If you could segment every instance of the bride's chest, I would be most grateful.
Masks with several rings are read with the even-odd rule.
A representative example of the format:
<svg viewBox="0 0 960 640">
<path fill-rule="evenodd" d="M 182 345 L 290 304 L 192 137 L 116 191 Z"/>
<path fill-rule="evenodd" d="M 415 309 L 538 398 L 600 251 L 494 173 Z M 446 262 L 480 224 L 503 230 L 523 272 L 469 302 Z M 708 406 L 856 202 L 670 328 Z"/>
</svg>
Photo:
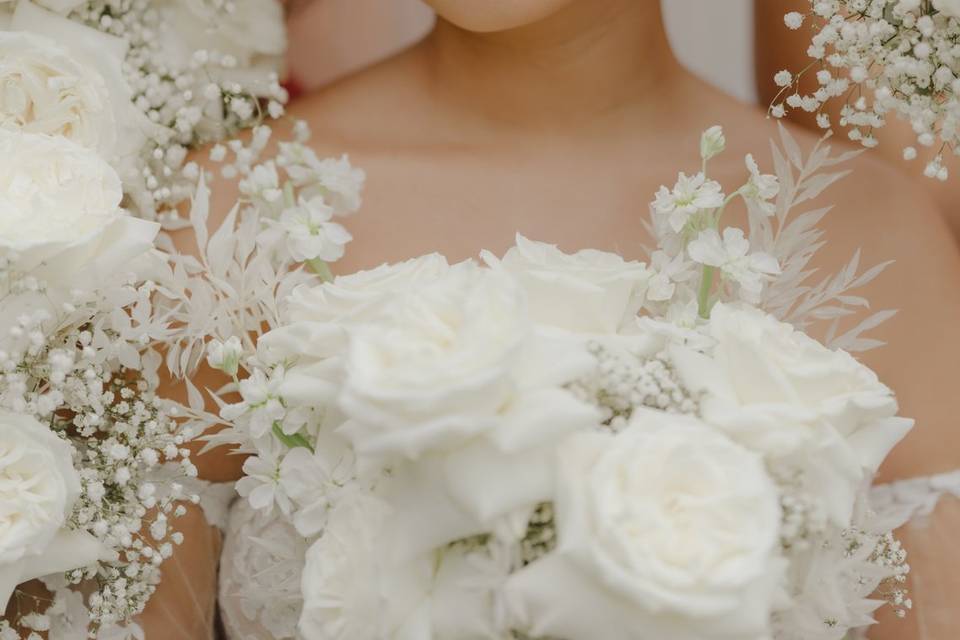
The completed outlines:
<svg viewBox="0 0 960 640">
<path fill-rule="evenodd" d="M 517 232 L 571 250 L 587 247 L 615 251 L 627 257 L 640 257 L 649 239 L 643 225 L 653 194 L 660 182 L 655 172 L 583 156 L 559 155 L 541 157 L 537 160 L 522 156 L 509 158 L 452 153 L 448 154 L 379 157 L 350 156 L 354 162 L 368 173 L 362 209 L 346 224 L 355 237 L 339 267 L 345 272 L 437 251 L 456 261 L 474 256 L 483 248 L 499 253 L 513 244 Z"/>
</svg>

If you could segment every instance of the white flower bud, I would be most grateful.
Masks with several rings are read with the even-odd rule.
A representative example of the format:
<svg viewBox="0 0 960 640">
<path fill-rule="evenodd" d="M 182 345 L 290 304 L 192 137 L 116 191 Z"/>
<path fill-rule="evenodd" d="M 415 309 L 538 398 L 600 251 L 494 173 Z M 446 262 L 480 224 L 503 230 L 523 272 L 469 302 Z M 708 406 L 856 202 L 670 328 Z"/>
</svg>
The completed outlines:
<svg viewBox="0 0 960 640">
<path fill-rule="evenodd" d="M 700 152 L 702 160 L 708 160 L 722 152 L 725 147 L 725 138 L 721 126 L 716 125 L 709 128 L 702 133 L 700 143 Z"/>
</svg>

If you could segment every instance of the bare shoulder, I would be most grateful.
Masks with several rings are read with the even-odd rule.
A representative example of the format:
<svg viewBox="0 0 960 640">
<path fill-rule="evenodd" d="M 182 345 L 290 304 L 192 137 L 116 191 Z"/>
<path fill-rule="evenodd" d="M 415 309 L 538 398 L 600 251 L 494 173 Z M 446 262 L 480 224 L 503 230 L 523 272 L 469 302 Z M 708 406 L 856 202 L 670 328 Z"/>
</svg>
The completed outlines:
<svg viewBox="0 0 960 640">
<path fill-rule="evenodd" d="M 827 189 L 816 201 L 804 204 L 804 210 L 828 206 L 832 208 L 821 223 L 826 243 L 815 259 L 813 282 L 839 270 L 859 251 L 861 269 L 890 260 L 895 261 L 877 278 L 858 292 L 869 300 L 872 310 L 897 309 L 896 316 L 869 333 L 887 344 L 859 355 L 898 396 L 902 415 L 916 419 L 916 426 L 881 469 L 881 481 L 932 474 L 960 468 L 960 429 L 952 403 L 960 349 L 960 253 L 950 229 L 928 188 L 869 150 L 847 163 L 830 170 L 849 170 L 849 174 Z M 728 156 L 724 161 L 732 184 L 743 176 L 742 154 L 752 153 L 772 168 L 768 142 L 778 139 L 777 125 L 758 111 L 728 108 L 724 100 L 718 100 L 719 108 L 710 114 L 727 126 Z M 820 137 L 817 133 L 787 125 L 802 151 L 809 152 Z M 855 148 L 839 140 L 828 140 L 835 153 Z"/>
<path fill-rule="evenodd" d="M 826 272 L 836 272 L 858 249 L 862 256 L 862 268 L 892 259 L 893 263 L 863 291 L 873 310 L 896 309 L 898 314 L 872 332 L 872 336 L 885 341 L 886 345 L 862 354 L 862 358 L 898 396 L 902 415 L 916 419 L 916 427 L 890 457 L 881 475 L 884 480 L 932 474 L 960 468 L 960 427 L 950 401 L 960 355 L 960 334 L 955 330 L 960 322 L 960 254 L 946 220 L 927 189 L 877 155 L 867 152 L 850 162 L 851 173 L 826 192 L 817 204 L 834 206 L 823 222 L 827 241 L 818 266 Z"/>
</svg>

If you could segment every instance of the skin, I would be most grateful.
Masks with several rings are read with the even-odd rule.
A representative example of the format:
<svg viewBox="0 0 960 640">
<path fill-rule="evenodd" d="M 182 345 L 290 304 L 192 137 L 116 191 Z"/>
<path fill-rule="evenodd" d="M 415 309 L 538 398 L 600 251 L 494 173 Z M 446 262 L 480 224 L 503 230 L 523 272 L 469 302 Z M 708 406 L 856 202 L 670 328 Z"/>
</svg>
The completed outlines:
<svg viewBox="0 0 960 640">
<path fill-rule="evenodd" d="M 334 270 L 343 274 L 436 250 L 453 261 L 475 256 L 483 248 L 502 253 L 519 232 L 570 251 L 591 246 L 639 259 L 648 239 L 642 225 L 650 199 L 660 184 L 673 185 L 678 170 L 696 172 L 699 131 L 718 122 L 726 127 L 728 150 L 710 163 L 710 175 L 732 190 L 745 181 L 744 154 L 751 152 L 770 170 L 769 141 L 777 129 L 760 111 L 744 107 L 683 71 L 672 56 L 662 26 L 658 3 L 629 0 L 532 0 L 496 3 L 497 10 L 487 14 L 490 3 L 479 0 L 435 0 L 440 19 L 431 35 L 410 50 L 290 106 L 291 115 L 309 122 L 318 154 L 347 154 L 369 174 L 362 211 L 345 222 L 356 238 Z M 890 343 L 862 357 L 899 394 L 904 414 L 916 417 L 920 426 L 907 437 L 882 470 L 881 482 L 960 468 L 960 439 L 949 404 L 960 343 L 954 330 L 960 315 L 960 256 L 930 195 L 871 154 L 849 164 L 855 171 L 820 200 L 837 205 L 823 225 L 830 242 L 815 265 L 828 272 L 838 269 L 857 247 L 862 247 L 864 265 L 895 257 L 898 263 L 862 292 L 876 309 L 899 308 L 902 312 L 871 335 Z M 226 478 L 237 475 L 237 465 L 220 450 L 198 459 L 202 477 Z M 217 183 L 211 224 L 216 225 L 235 200 L 235 187 Z M 911 620 L 882 627 L 873 638 L 905 640 L 920 638 Z M 813 145 L 816 136 L 799 130 L 793 132 L 805 149 Z M 184 250 L 192 249 L 189 237 L 176 238 Z"/>
<path fill-rule="evenodd" d="M 787 29 L 783 22 L 784 15 L 789 11 L 810 12 L 809 0 L 765 0 L 755 4 L 755 32 L 756 50 L 764 53 L 756 58 L 756 82 L 760 103 L 765 106 L 772 103 L 779 90 L 772 80 L 775 73 L 782 69 L 798 71 L 806 67 L 811 61 L 806 52 L 812 33 L 808 21 L 801 29 L 794 31 Z M 880 144 L 870 152 L 881 157 L 913 180 L 936 201 L 947 220 L 956 239 L 960 243 L 960 160 L 948 150 L 944 153 L 944 165 L 949 169 L 949 179 L 944 182 L 924 177 L 923 170 L 927 161 L 933 157 L 935 149 L 925 149 L 917 144 L 916 136 L 908 123 L 892 116 L 883 128 L 874 132 Z M 789 120 L 809 129 L 819 131 L 814 116 L 798 109 L 787 112 Z M 829 114 L 833 123 L 838 123 L 842 101 L 832 100 L 823 109 Z M 902 159 L 902 151 L 908 145 L 918 149 L 919 157 L 910 163 Z M 808 93 L 816 88 L 815 80 L 801 86 Z"/>
</svg>

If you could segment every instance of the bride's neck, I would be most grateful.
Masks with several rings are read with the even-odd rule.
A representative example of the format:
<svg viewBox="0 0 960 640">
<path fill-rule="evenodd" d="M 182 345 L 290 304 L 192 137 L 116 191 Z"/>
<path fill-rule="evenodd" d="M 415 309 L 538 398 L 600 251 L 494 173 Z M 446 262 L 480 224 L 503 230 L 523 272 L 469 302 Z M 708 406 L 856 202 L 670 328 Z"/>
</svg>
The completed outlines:
<svg viewBox="0 0 960 640">
<path fill-rule="evenodd" d="M 676 82 L 681 82 L 686 76 L 673 56 L 663 26 L 659 0 L 577 0 L 565 9 L 539 23 L 504 32 L 472 33 L 441 20 L 424 44 L 432 92 L 436 98 L 465 113 L 502 124 L 542 128 L 588 121 L 629 110 L 655 109 Z"/>
</svg>

